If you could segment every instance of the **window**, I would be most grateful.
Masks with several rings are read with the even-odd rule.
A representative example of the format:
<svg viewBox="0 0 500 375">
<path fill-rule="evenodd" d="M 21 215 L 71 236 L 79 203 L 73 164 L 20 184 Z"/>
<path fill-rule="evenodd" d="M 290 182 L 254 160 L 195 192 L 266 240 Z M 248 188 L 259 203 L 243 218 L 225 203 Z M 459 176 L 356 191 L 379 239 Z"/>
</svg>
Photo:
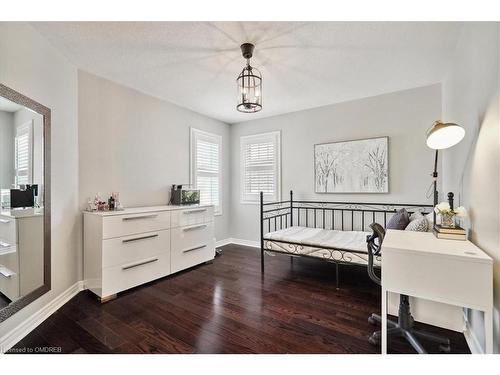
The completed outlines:
<svg viewBox="0 0 500 375">
<path fill-rule="evenodd" d="M 280 131 L 241 137 L 240 142 L 241 182 L 242 203 L 247 203 L 258 202 L 260 191 L 264 192 L 264 201 L 275 201 L 280 199 L 281 189 L 280 147 Z"/>
<path fill-rule="evenodd" d="M 29 122 L 16 128 L 15 145 L 15 154 L 14 159 L 15 167 L 15 184 L 17 188 L 22 184 L 31 184 L 32 176 L 32 122 Z"/>
<path fill-rule="evenodd" d="M 195 188 L 200 190 L 200 203 L 214 205 L 214 210 L 215 214 L 222 214 L 221 203 L 221 153 L 222 137 L 217 135 L 191 128 L 191 180 L 192 184 Z"/>
</svg>

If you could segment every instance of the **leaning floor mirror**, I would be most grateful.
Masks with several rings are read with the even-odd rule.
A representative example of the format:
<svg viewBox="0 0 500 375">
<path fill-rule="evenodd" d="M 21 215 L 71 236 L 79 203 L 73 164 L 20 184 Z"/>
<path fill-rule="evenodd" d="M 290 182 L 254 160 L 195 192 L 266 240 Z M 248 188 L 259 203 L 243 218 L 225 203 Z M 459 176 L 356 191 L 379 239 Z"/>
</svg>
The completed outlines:
<svg viewBox="0 0 500 375">
<path fill-rule="evenodd" d="M 0 83 L 0 323 L 50 290 L 50 180 L 50 109 Z"/>
</svg>

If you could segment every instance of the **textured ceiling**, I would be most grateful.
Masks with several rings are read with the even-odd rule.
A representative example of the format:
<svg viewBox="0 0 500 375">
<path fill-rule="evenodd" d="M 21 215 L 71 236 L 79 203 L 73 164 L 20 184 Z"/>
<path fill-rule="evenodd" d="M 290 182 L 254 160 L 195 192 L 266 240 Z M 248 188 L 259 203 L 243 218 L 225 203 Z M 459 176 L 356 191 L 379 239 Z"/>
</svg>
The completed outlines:
<svg viewBox="0 0 500 375">
<path fill-rule="evenodd" d="M 46 22 L 31 24 L 79 68 L 223 121 L 233 123 L 259 118 L 440 82 L 450 61 L 461 27 L 461 23 L 427 22 L 155 22 L 99 22 L 95 23 L 75 22 Z M 244 65 L 239 47 L 242 42 L 251 42 L 257 45 L 251 63 L 262 71 L 263 78 L 263 110 L 255 114 L 241 114 L 236 111 L 236 77 Z"/>
</svg>

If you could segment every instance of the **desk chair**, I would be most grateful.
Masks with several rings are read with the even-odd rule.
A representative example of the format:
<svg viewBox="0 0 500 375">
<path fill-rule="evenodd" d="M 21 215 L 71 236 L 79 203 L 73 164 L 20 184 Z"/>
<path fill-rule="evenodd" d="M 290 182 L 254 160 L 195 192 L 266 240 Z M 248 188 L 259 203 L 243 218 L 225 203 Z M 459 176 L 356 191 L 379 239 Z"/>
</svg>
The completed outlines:
<svg viewBox="0 0 500 375">
<path fill-rule="evenodd" d="M 439 344 L 439 349 L 441 352 L 450 353 L 450 342 L 448 338 L 443 337 L 419 331 L 414 328 L 414 320 L 411 314 L 409 301 L 409 297 L 405 295 L 400 295 L 400 299 L 397 323 L 387 319 L 387 332 L 388 338 L 396 336 L 404 337 L 419 354 L 425 354 L 427 353 L 416 337 L 425 339 Z M 385 235 L 385 231 L 383 227 L 377 223 L 374 223 L 369 226 L 373 231 L 372 235 L 367 237 L 368 259 L 368 273 L 371 279 L 380 286 L 381 284 L 381 278 L 376 274 L 374 264 L 374 257 L 381 256 L 381 246 Z M 376 331 L 368 339 L 371 344 L 376 345 L 380 344 L 381 338 L 381 331 Z M 367 320 L 372 324 L 381 323 L 381 317 L 376 314 L 372 314 Z"/>
</svg>

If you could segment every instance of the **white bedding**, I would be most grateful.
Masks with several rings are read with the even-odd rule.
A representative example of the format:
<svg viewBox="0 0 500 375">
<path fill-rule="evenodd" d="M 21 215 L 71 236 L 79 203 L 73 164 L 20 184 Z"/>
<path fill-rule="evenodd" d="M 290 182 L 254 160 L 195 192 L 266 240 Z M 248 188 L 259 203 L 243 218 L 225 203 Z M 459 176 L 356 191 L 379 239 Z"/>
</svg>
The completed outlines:
<svg viewBox="0 0 500 375">
<path fill-rule="evenodd" d="M 300 255 L 307 255 L 331 260 L 344 261 L 349 263 L 368 264 L 368 259 L 366 239 L 372 232 L 354 231 L 347 231 L 331 230 L 298 226 L 294 226 L 281 230 L 264 234 L 264 249 L 273 250 Z M 284 243 L 272 242 L 275 240 L 300 244 L 300 246 L 296 246 Z M 331 247 L 337 250 L 321 249 L 315 248 L 315 246 Z M 349 252 L 349 250 L 362 252 L 362 254 Z M 379 260 L 375 259 L 375 264 L 379 264 Z"/>
</svg>

